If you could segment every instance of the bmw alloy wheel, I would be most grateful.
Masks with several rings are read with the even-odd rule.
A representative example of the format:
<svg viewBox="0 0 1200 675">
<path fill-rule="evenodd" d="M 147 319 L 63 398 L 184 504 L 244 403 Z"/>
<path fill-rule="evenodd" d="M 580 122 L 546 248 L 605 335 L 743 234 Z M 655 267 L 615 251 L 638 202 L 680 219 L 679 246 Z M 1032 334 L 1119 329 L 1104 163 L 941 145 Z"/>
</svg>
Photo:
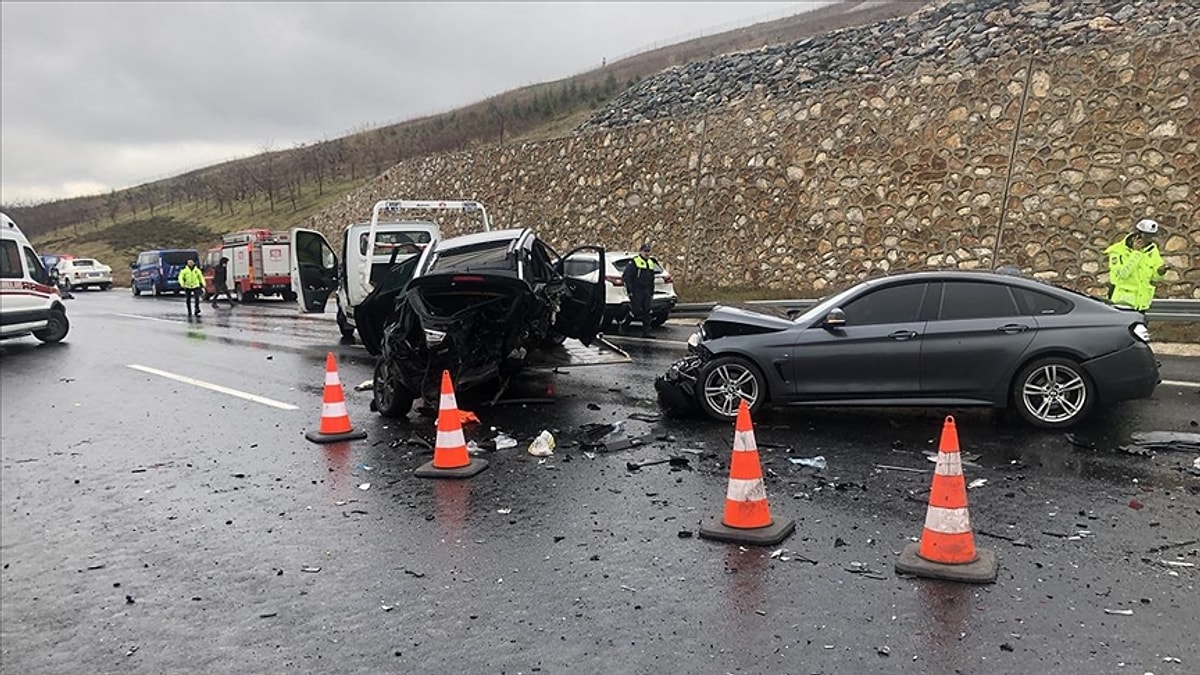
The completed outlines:
<svg viewBox="0 0 1200 675">
<path fill-rule="evenodd" d="M 756 369 L 748 363 L 740 359 L 731 357 L 722 357 L 714 360 L 705 366 L 700 379 L 700 389 L 699 394 L 701 406 L 709 416 L 722 420 L 731 420 L 736 418 L 740 402 L 744 400 L 753 412 L 762 405 L 764 384 Z"/>
<path fill-rule="evenodd" d="M 1093 399 L 1090 382 L 1077 365 L 1065 359 L 1053 358 L 1035 362 L 1023 370 L 1018 380 L 1017 402 L 1020 410 L 1027 420 L 1038 426 L 1050 428 L 1070 426 L 1083 417 L 1091 408 Z"/>
</svg>

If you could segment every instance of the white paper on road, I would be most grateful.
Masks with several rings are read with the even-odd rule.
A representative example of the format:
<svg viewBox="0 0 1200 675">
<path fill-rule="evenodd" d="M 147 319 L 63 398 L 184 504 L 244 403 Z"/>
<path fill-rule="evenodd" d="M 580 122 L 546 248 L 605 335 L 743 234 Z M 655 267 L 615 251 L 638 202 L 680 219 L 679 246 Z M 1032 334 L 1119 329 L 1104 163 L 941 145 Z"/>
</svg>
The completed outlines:
<svg viewBox="0 0 1200 675">
<path fill-rule="evenodd" d="M 129 364 L 126 366 L 132 369 L 221 393 L 284 410 L 298 410 L 297 406 L 215 384 L 141 365 L 137 364 Z"/>
</svg>

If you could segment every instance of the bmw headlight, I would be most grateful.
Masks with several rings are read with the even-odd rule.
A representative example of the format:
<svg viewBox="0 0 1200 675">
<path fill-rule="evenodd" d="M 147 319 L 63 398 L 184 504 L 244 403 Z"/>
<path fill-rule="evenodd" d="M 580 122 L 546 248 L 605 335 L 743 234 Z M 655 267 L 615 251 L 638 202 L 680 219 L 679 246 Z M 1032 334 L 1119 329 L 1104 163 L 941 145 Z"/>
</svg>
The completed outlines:
<svg viewBox="0 0 1200 675">
<path fill-rule="evenodd" d="M 1146 343 L 1151 342 L 1151 335 L 1147 326 L 1138 322 L 1131 327 L 1131 331 L 1135 337 Z"/>
<path fill-rule="evenodd" d="M 695 349 L 699 346 L 701 339 L 701 335 L 700 331 L 696 331 L 689 336 L 687 343 L 689 349 Z"/>
</svg>

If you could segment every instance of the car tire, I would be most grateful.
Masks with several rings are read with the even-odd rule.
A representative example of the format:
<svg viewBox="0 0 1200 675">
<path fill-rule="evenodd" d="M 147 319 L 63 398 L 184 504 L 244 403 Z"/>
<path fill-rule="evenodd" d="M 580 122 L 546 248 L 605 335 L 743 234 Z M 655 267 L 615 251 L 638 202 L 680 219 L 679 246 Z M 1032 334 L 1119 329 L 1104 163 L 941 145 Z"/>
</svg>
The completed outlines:
<svg viewBox="0 0 1200 675">
<path fill-rule="evenodd" d="M 131 282 L 131 291 L 133 296 L 137 297 L 141 295 L 141 291 L 139 287 L 138 287 L 136 283 Z"/>
<path fill-rule="evenodd" d="M 667 314 L 663 314 L 659 315 L 653 315 L 651 322 L 652 327 L 659 327 L 665 324 L 668 319 L 669 315 Z"/>
<path fill-rule="evenodd" d="M 161 286 L 157 281 L 153 285 L 153 295 L 156 297 L 160 297 L 164 292 Z"/>
<path fill-rule="evenodd" d="M 102 291 L 107 291 L 111 288 L 111 284 L 107 283 L 104 283 L 99 285 L 99 289 Z"/>
<path fill-rule="evenodd" d="M 48 344 L 56 343 L 64 339 L 69 331 L 70 324 L 64 311 L 60 309 L 50 309 L 47 326 L 45 329 L 34 331 L 33 334 L 36 339 Z"/>
<path fill-rule="evenodd" d="M 298 296 L 294 291 L 288 290 L 282 292 L 282 298 L 285 302 L 290 303 L 295 302 Z"/>
<path fill-rule="evenodd" d="M 1012 385 L 1011 392 L 1012 404 L 1027 423 L 1040 428 L 1059 429 L 1070 427 L 1087 417 L 1095 404 L 1096 390 L 1087 374 L 1077 362 L 1061 357 L 1048 357 L 1032 361 L 1020 370 Z"/>
<path fill-rule="evenodd" d="M 752 414 L 758 412 L 766 402 L 767 394 L 765 379 L 757 367 L 747 360 L 740 357 L 727 356 L 714 359 L 703 366 L 696 383 L 696 395 L 698 407 L 710 418 L 721 421 L 732 421 L 736 419 L 740 400 L 746 400 Z"/>
<path fill-rule="evenodd" d="M 401 418 L 407 416 L 412 407 L 416 397 L 401 386 L 392 373 L 386 359 L 381 357 L 377 359 L 373 381 L 373 398 L 374 408 L 380 415 L 390 418 Z"/>
<path fill-rule="evenodd" d="M 343 310 L 339 307 L 337 310 L 336 318 L 339 329 L 343 338 L 352 339 L 354 335 L 355 328 L 349 324 L 348 320 Z"/>
</svg>

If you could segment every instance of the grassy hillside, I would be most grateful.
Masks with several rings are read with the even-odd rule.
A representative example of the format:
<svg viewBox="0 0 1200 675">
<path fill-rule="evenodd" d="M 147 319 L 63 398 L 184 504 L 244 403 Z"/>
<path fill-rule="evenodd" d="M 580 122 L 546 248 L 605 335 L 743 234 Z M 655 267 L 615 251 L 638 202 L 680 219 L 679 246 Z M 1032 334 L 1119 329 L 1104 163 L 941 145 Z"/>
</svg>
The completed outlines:
<svg viewBox="0 0 1200 675">
<path fill-rule="evenodd" d="M 607 101 L 639 81 L 666 68 L 708 58 L 713 55 L 795 40 L 846 26 L 866 24 L 909 13 L 920 5 L 901 1 L 878 5 L 849 1 L 777 20 L 648 51 L 569 78 L 523 87 L 453 111 L 294 148 L 275 150 L 103 195 L 89 196 L 32 205 L 7 205 L 2 208 L 19 223 L 41 251 L 93 256 L 113 266 L 117 284 L 128 283 L 128 263 L 138 251 L 165 245 L 207 248 L 217 241 L 220 234 L 246 228 L 284 229 L 307 218 L 397 163 L 409 158 L 461 150 L 482 145 L 547 139 L 567 135 Z"/>
</svg>

